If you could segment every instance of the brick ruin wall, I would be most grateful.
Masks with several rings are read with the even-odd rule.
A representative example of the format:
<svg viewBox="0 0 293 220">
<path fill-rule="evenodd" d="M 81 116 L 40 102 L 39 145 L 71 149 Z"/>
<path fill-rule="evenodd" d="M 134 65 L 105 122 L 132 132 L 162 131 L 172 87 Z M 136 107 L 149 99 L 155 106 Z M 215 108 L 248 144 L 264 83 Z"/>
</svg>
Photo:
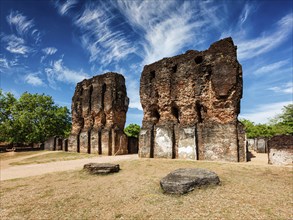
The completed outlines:
<svg viewBox="0 0 293 220">
<path fill-rule="evenodd" d="M 293 135 L 278 135 L 269 139 L 268 144 L 268 162 L 269 164 L 280 165 L 292 165 L 293 163 Z"/>
<path fill-rule="evenodd" d="M 129 100 L 126 92 L 125 79 L 121 74 L 110 72 L 83 81 L 77 84 L 74 95 L 72 99 L 72 129 L 68 141 L 68 151 L 88 153 L 96 153 L 105 155 L 124 154 L 128 153 L 127 150 L 127 137 L 123 131 L 125 123 Z"/>
<path fill-rule="evenodd" d="M 159 61 L 144 67 L 140 81 L 140 98 L 144 114 L 142 126 L 139 139 L 139 156 L 145 158 L 186 158 L 200 160 L 246 161 L 245 133 L 243 126 L 237 119 L 240 109 L 240 100 L 242 96 L 242 68 L 237 59 L 236 48 L 231 38 L 226 38 L 211 45 L 209 49 L 201 52 L 193 50 L 188 51 L 184 54 L 169 58 L 165 58 Z"/>
</svg>

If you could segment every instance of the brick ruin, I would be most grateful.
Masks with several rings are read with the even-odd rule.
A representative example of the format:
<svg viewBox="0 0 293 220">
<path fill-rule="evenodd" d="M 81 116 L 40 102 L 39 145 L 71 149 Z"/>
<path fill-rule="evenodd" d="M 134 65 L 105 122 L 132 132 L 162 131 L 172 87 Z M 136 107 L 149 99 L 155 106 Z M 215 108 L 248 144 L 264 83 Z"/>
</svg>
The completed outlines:
<svg viewBox="0 0 293 220">
<path fill-rule="evenodd" d="M 238 121 L 237 117 L 240 111 L 240 100 L 242 96 L 242 68 L 237 60 L 236 47 L 230 37 L 213 43 L 208 50 L 202 51 L 191 50 L 182 55 L 166 58 L 144 67 L 140 81 L 140 98 L 144 114 L 142 128 L 139 139 L 139 156 L 145 158 L 186 158 L 198 160 L 219 160 L 239 162 L 246 161 L 245 132 L 242 124 Z"/>
<path fill-rule="evenodd" d="M 72 99 L 72 129 L 68 141 L 68 151 L 88 153 L 96 153 L 105 155 L 124 154 L 128 153 L 127 150 L 127 137 L 123 131 L 125 123 L 129 100 L 126 92 L 125 79 L 121 74 L 109 72 L 83 81 L 77 84 L 74 95 Z"/>
<path fill-rule="evenodd" d="M 292 165 L 293 163 L 293 135 L 279 135 L 272 137 L 268 142 L 268 162 L 269 164 L 280 165 Z"/>
</svg>

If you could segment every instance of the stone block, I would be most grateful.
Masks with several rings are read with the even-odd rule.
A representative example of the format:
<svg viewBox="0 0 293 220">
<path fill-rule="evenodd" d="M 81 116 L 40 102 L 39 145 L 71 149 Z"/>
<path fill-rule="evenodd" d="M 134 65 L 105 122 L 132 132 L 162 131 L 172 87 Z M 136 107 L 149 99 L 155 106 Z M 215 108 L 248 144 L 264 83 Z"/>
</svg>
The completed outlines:
<svg viewBox="0 0 293 220">
<path fill-rule="evenodd" d="M 153 131 L 150 129 L 141 129 L 139 137 L 139 157 L 144 158 L 149 158 L 153 157 L 153 146 L 152 141 L 153 137 Z"/>
<path fill-rule="evenodd" d="M 250 151 L 255 150 L 255 139 L 247 139 L 248 149 Z"/>
<path fill-rule="evenodd" d="M 201 147 L 202 151 L 200 152 L 204 155 L 200 158 L 206 160 L 227 161 L 234 162 L 238 162 L 238 140 L 236 135 L 237 133 L 237 126 L 233 123 L 228 124 L 210 123 L 206 123 L 201 125 L 201 131 L 198 135 L 198 137 L 201 141 L 202 146 Z"/>
<path fill-rule="evenodd" d="M 174 142 L 173 137 L 173 128 L 171 128 L 164 126 L 155 126 L 154 143 L 154 157 L 157 158 L 167 158 L 172 159 L 173 157 L 173 150 L 174 152 L 173 145 Z"/>
<path fill-rule="evenodd" d="M 89 163 L 84 165 L 84 170 L 88 171 L 91 174 L 101 174 L 103 175 L 113 173 L 119 172 L 120 168 L 119 164 L 101 163 Z"/>
<path fill-rule="evenodd" d="M 127 154 L 128 152 L 128 147 L 127 149 L 128 143 L 128 141 L 127 137 L 124 133 L 124 132 L 119 129 L 112 129 L 112 154 L 115 155 L 120 155 Z"/>
<path fill-rule="evenodd" d="M 247 156 L 248 148 L 246 138 L 245 129 L 243 124 L 239 122 L 237 124 L 237 128 L 238 148 L 238 162 L 246 162 L 247 160 Z"/>
<path fill-rule="evenodd" d="M 218 185 L 220 182 L 218 175 L 214 172 L 205 169 L 199 168 L 182 168 L 174 171 L 168 174 L 168 175 L 161 179 L 160 183 L 161 187 L 165 193 L 172 194 L 184 194 L 189 192 L 193 190 L 197 187 L 199 187 L 211 185 Z"/>
<path fill-rule="evenodd" d="M 196 160 L 197 158 L 196 139 L 196 131 L 194 126 L 192 127 L 179 128 L 179 133 L 178 152 L 178 158 L 181 159 L 192 159 Z"/>
<path fill-rule="evenodd" d="M 79 148 L 78 150 L 78 145 L 79 139 L 78 135 L 71 134 L 68 139 L 68 152 L 78 152 Z"/>
<path fill-rule="evenodd" d="M 265 138 L 257 138 L 256 141 L 256 152 L 259 153 L 267 153 L 267 139 Z"/>
<path fill-rule="evenodd" d="M 98 129 L 94 129 L 91 131 L 91 135 L 90 139 L 91 143 L 90 142 L 91 149 L 91 153 L 96 154 L 101 154 L 101 133 Z"/>
<path fill-rule="evenodd" d="M 88 153 L 90 152 L 89 149 L 90 148 L 89 143 L 89 137 L 90 139 L 88 131 L 84 131 L 80 133 L 79 138 L 80 143 L 79 146 L 79 152 L 82 153 Z"/>
<path fill-rule="evenodd" d="M 111 132 L 112 134 L 111 130 L 103 129 L 101 133 L 101 150 L 102 150 L 101 154 L 104 155 L 112 155 L 112 140 L 111 135 L 112 137 Z"/>
<path fill-rule="evenodd" d="M 56 137 L 50 137 L 49 139 L 45 141 L 44 145 L 44 149 L 47 150 L 54 151 L 56 146 Z"/>
</svg>

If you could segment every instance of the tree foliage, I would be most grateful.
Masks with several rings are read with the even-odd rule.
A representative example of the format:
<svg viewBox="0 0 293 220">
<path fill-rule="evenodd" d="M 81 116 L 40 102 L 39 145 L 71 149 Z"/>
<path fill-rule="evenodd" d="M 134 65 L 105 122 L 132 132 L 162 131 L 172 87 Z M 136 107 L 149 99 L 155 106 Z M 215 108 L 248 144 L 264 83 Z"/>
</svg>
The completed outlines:
<svg viewBox="0 0 293 220">
<path fill-rule="evenodd" d="M 244 124 L 246 132 L 248 138 L 263 137 L 271 137 L 275 135 L 282 134 L 293 134 L 293 104 L 289 104 L 288 106 L 284 106 L 284 107 L 281 114 L 276 116 L 272 119 L 270 121 L 268 124 L 256 124 L 246 119 L 239 120 Z"/>
<path fill-rule="evenodd" d="M 0 141 L 3 141 L 13 143 L 36 143 L 45 141 L 48 138 L 55 135 L 65 136 L 69 133 L 71 126 L 69 111 L 67 107 L 60 107 L 54 104 L 52 97 L 44 95 L 25 93 L 24 92 L 18 100 L 10 93 L 4 93 L 0 89 Z"/>
<path fill-rule="evenodd" d="M 137 138 L 139 134 L 140 130 L 140 126 L 136 124 L 129 124 L 124 130 L 124 131 L 128 137 L 135 137 Z"/>
</svg>

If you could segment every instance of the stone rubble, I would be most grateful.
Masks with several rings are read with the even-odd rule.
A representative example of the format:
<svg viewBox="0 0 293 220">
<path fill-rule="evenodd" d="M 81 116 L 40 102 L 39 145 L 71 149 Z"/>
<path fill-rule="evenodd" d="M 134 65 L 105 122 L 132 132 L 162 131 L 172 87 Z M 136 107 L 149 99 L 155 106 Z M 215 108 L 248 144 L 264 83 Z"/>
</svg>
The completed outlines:
<svg viewBox="0 0 293 220">
<path fill-rule="evenodd" d="M 165 193 L 172 194 L 184 194 L 189 192 L 193 190 L 197 187 L 212 185 L 216 185 L 220 184 L 220 180 L 217 174 L 211 171 L 205 169 L 199 168 L 180 168 L 168 174 L 168 175 L 161 179 L 160 183 L 161 187 Z"/>
<path fill-rule="evenodd" d="M 91 174 L 106 174 L 115 173 L 120 171 L 120 167 L 119 164 L 103 163 L 87 163 L 89 164 L 85 164 L 83 169 L 87 171 Z"/>
</svg>

